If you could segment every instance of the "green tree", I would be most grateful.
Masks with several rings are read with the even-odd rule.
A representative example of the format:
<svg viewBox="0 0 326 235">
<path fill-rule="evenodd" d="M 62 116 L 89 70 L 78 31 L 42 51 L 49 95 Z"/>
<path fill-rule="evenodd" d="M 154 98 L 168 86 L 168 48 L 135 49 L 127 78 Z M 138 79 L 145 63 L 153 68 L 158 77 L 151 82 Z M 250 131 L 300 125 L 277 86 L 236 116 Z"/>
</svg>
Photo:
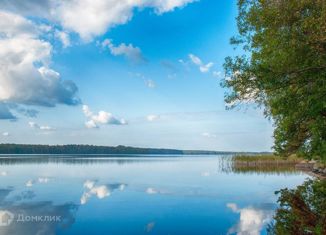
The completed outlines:
<svg viewBox="0 0 326 235">
<path fill-rule="evenodd" d="M 264 108 L 266 117 L 272 118 L 275 126 L 274 137 L 275 141 L 274 146 L 275 151 L 280 155 L 301 154 L 307 157 L 318 157 L 326 162 L 326 0 L 238 0 L 239 13 L 237 20 L 239 35 L 231 39 L 231 44 L 243 46 L 244 54 L 233 58 L 227 57 L 224 65 L 226 74 L 226 78 L 222 83 L 224 87 L 229 88 L 225 98 L 231 108 L 243 103 L 254 102 Z"/>
</svg>

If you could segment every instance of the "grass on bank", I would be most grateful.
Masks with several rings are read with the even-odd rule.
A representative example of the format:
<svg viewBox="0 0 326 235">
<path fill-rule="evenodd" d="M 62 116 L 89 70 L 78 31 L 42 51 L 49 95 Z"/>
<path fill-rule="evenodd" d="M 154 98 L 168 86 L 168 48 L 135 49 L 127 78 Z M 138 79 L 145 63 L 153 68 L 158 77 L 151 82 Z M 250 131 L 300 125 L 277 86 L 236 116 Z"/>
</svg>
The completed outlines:
<svg viewBox="0 0 326 235">
<path fill-rule="evenodd" d="M 233 157 L 233 160 L 236 162 L 264 162 L 269 163 L 273 162 L 294 163 L 299 163 L 305 160 L 295 155 L 290 155 L 290 156 L 285 158 L 272 154 L 261 154 L 259 155 L 237 155 Z"/>
</svg>

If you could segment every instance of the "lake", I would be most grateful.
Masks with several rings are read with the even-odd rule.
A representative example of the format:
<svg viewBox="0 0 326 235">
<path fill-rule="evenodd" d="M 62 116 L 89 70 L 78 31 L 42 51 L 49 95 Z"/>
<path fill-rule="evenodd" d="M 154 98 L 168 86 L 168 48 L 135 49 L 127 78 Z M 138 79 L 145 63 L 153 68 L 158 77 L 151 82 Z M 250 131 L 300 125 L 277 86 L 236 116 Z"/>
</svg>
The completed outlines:
<svg viewBox="0 0 326 235">
<path fill-rule="evenodd" d="M 237 170 L 231 167 L 227 156 L 147 156 L 91 157 L 79 156 L 69 157 L 29 156 L 9 158 L 3 155 L 0 159 L 0 235 L 12 235 L 87 234 L 221 234 L 266 234 L 266 225 L 270 223 L 277 205 L 277 197 L 274 192 L 284 187 L 292 188 L 302 183 L 308 176 L 303 173 L 292 169 L 281 172 L 273 171 Z"/>
</svg>

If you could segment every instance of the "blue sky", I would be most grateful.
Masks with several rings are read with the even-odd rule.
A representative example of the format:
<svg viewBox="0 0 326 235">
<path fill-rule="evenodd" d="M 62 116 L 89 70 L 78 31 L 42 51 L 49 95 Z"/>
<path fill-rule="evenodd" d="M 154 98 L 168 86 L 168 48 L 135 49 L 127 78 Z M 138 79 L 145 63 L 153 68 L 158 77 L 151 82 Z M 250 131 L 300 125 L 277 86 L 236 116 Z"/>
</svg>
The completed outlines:
<svg viewBox="0 0 326 235">
<path fill-rule="evenodd" d="M 226 91 L 219 85 L 223 77 L 223 64 L 225 56 L 240 54 L 229 43 L 229 39 L 237 33 L 235 18 L 237 14 L 236 1 L 190 0 L 141 1 L 68 0 L 64 3 L 57 0 L 35 1 L 12 0 L 0 3 L 0 36 L 0 62 L 6 66 L 0 67 L 0 109 L 0 141 L 14 143 L 66 144 L 75 143 L 105 145 L 128 145 L 132 146 L 240 151 L 268 151 L 272 145 L 272 123 L 265 119 L 260 109 L 255 109 L 250 105 L 243 109 L 226 110 L 223 98 Z"/>
</svg>

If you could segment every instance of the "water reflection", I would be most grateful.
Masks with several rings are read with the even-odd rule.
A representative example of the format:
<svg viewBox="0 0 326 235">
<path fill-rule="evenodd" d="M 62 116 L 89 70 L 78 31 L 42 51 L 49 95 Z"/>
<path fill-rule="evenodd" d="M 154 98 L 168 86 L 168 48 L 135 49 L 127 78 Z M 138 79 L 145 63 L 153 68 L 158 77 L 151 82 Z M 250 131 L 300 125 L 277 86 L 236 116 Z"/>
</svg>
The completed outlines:
<svg viewBox="0 0 326 235">
<path fill-rule="evenodd" d="M 34 198 L 35 198 L 36 195 L 34 191 L 28 190 L 26 191 L 22 191 L 18 196 L 17 194 L 14 198 L 14 201 L 18 202 L 16 201 L 30 200 Z"/>
<path fill-rule="evenodd" d="M 77 157 L 79 158 L 30 156 L 12 159 L 0 158 L 0 172 L 7 172 L 0 175 L 0 221 L 2 212 L 7 211 L 16 215 L 20 214 L 24 216 L 53 215 L 61 216 L 62 220 L 49 223 L 14 222 L 9 226 L 0 226 L 0 235 L 24 234 L 55 234 L 66 235 L 77 234 L 81 235 L 92 234 L 169 234 L 258 234 L 265 231 L 267 221 L 271 218 L 277 198 L 273 192 L 284 187 L 293 187 L 303 182 L 305 176 L 298 172 L 291 174 L 274 174 L 269 172 L 259 173 L 252 171 L 243 173 L 234 168 L 228 158 L 219 156 L 164 157 L 146 158 L 145 156 L 117 158 Z"/>
<path fill-rule="evenodd" d="M 308 179 L 301 185 L 293 189 L 286 188 L 276 192 L 279 196 L 278 201 L 279 207 L 276 211 L 273 223 L 269 224 L 268 230 L 269 234 L 326 234 L 326 179 Z"/>
<path fill-rule="evenodd" d="M 234 203 L 228 203 L 226 206 L 234 212 L 240 214 L 239 222 L 233 226 L 229 229 L 228 234 L 237 234 L 241 235 L 242 234 L 259 235 L 264 226 L 268 224 L 272 219 L 275 207 L 275 205 L 271 204 L 266 204 L 258 206 L 252 206 L 240 208 Z"/>
<path fill-rule="evenodd" d="M 120 165 L 129 164 L 140 164 L 148 162 L 165 162 L 178 161 L 182 160 L 185 156 L 179 155 L 168 156 L 164 155 L 155 155 L 148 157 L 145 155 L 82 155 L 64 156 L 60 155 L 56 156 L 46 155 L 40 155 L 12 156 L 2 155 L 0 158 L 0 165 L 9 165 L 32 164 L 55 164 L 90 165 L 113 163 Z M 219 160 L 217 166 L 216 164 L 217 169 L 226 173 L 260 174 L 290 175 L 294 175 L 299 173 L 294 164 L 283 164 L 279 165 L 271 164 L 251 165 L 231 162 L 232 155 L 218 155 Z M 210 176 L 212 172 L 204 171 L 200 176 L 206 177 Z M 195 159 L 206 158 L 202 155 L 191 155 Z M 5 171 L 1 171 L 0 176 L 7 176 L 9 172 Z M 28 185 L 32 185 L 34 181 L 28 183 Z"/>
<path fill-rule="evenodd" d="M 260 174 L 265 175 L 263 174 L 274 175 L 294 175 L 299 173 L 300 172 L 297 168 L 296 170 L 295 164 L 291 163 L 287 164 L 264 164 L 252 165 L 245 163 L 233 162 L 226 159 L 224 164 L 221 165 L 221 168 L 224 172 L 229 173 L 253 174 Z"/>
<path fill-rule="evenodd" d="M 0 213 L 2 226 L 0 226 L 0 234 L 7 235 L 36 235 L 34 234 L 43 235 L 47 235 L 56 234 L 57 230 L 69 228 L 75 221 L 75 216 L 78 206 L 72 203 L 66 203 L 59 205 L 55 205 L 52 201 L 28 202 L 16 203 L 22 200 L 29 200 L 35 197 L 35 193 L 31 191 L 25 191 L 20 194 L 22 195 L 15 196 L 12 201 L 8 196 L 15 189 L 11 188 L 6 189 L 0 189 Z M 54 217 L 59 218 L 56 220 L 44 220 L 46 215 L 49 218 Z M 38 222 L 34 219 L 38 216 Z M 33 222 L 32 219 L 30 219 L 34 216 Z M 42 221 L 39 219 L 42 218 Z"/>
<path fill-rule="evenodd" d="M 158 155 L 154 157 L 149 158 L 143 155 L 123 155 L 119 156 L 113 155 L 111 156 L 103 155 L 69 156 L 51 156 L 47 155 L 31 156 L 8 156 L 2 155 L 0 158 L 0 165 L 9 165 L 32 164 L 53 164 L 51 163 L 59 164 L 63 163 L 66 164 L 89 165 L 103 163 L 114 163 L 123 165 L 124 164 L 129 164 L 134 163 L 136 164 L 145 162 L 162 161 L 171 161 L 175 158 L 176 161 L 181 156 L 173 156 L 173 158 L 169 158 L 168 156 L 164 156 Z M 1 173 L 2 177 L 7 175 L 7 171 L 2 171 Z"/>
<path fill-rule="evenodd" d="M 87 203 L 87 202 L 94 194 L 98 199 L 102 199 L 111 195 L 111 194 L 114 190 L 118 189 L 121 191 L 125 190 L 126 184 L 120 183 L 122 184 L 114 184 L 100 185 L 96 185 L 96 181 L 86 180 L 84 184 L 84 188 L 85 190 L 81 197 L 80 202 L 82 205 Z"/>
<path fill-rule="evenodd" d="M 36 184 L 38 183 L 42 184 L 46 184 L 48 183 L 50 179 L 46 177 L 39 177 L 39 178 L 35 180 L 34 179 L 30 179 L 26 182 L 25 186 L 26 184 L 26 187 L 31 187 Z"/>
<path fill-rule="evenodd" d="M 155 222 L 151 222 L 147 224 L 146 227 L 146 232 L 148 232 L 149 233 L 153 231 L 151 230 L 153 230 L 155 226 Z"/>
</svg>

